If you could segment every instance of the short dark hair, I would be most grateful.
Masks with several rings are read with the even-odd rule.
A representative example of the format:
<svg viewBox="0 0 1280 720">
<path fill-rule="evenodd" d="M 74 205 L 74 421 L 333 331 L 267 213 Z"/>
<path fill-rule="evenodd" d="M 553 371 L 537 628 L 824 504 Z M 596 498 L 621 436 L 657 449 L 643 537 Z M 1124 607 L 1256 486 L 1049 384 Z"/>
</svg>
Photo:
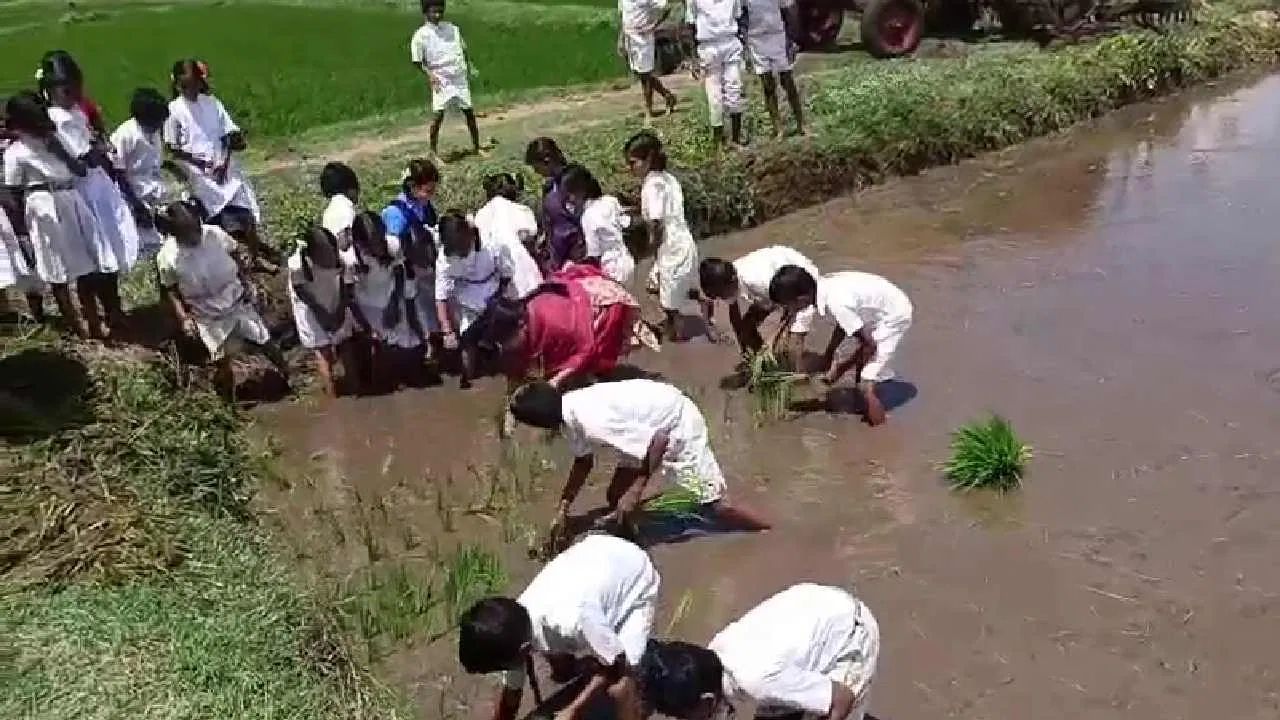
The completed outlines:
<svg viewBox="0 0 1280 720">
<path fill-rule="evenodd" d="M 351 228 L 351 234 L 352 244 L 359 264 L 364 266 L 365 256 L 370 255 L 381 262 L 388 261 L 389 250 L 387 246 L 385 226 L 380 216 L 376 213 L 369 211 L 365 211 L 357 214 L 353 220 Z"/>
<path fill-rule="evenodd" d="M 490 673 L 514 668 L 522 659 L 522 648 L 532 640 L 532 623 L 527 610 L 513 599 L 502 597 L 490 597 L 477 602 L 462 614 L 459 626 L 459 659 L 466 672 L 473 674 Z"/>
<path fill-rule="evenodd" d="M 537 137 L 526 146 L 525 160 L 526 164 L 531 165 L 538 163 L 558 164 L 562 165 L 566 163 L 566 158 L 556 142 L 551 137 Z"/>
<path fill-rule="evenodd" d="M 547 382 L 534 382 L 522 386 L 514 392 L 510 401 L 510 411 L 516 420 L 529 425 L 545 429 L 554 429 L 559 427 L 563 421 L 562 410 L 562 393 Z"/>
<path fill-rule="evenodd" d="M 594 199 L 602 197 L 603 193 L 600 183 L 586 167 L 577 163 L 566 166 L 561 181 L 565 190 L 574 195 L 581 193 L 588 199 Z"/>
<path fill-rule="evenodd" d="M 322 194 L 326 197 L 333 197 L 340 194 L 345 194 L 354 190 L 359 190 L 359 180 L 354 170 L 345 163 L 332 161 L 325 164 L 319 175 L 319 182 Z"/>
<path fill-rule="evenodd" d="M 438 168 L 431 161 L 424 158 L 414 158 L 409 161 L 401 188 L 407 193 L 411 187 L 440 182 L 440 174 Z"/>
<path fill-rule="evenodd" d="M 700 284 L 703 294 L 713 297 L 720 298 L 730 285 L 738 280 L 736 269 L 732 263 L 719 258 L 706 258 L 699 263 L 699 274 Z"/>
<path fill-rule="evenodd" d="M 131 98 L 130 107 L 131 116 L 147 127 L 156 127 L 164 123 L 169 115 L 168 104 L 158 90 L 148 87 L 135 89 Z"/>
<path fill-rule="evenodd" d="M 446 4 L 445 0 L 420 0 L 420 10 L 424 13 L 429 9 L 435 7 L 439 7 L 443 8 Z"/>
<path fill-rule="evenodd" d="M 523 176 L 509 172 L 487 174 L 482 181 L 482 186 L 487 198 L 492 199 L 500 196 L 516 202 L 524 188 Z"/>
<path fill-rule="evenodd" d="M 171 235 L 177 235 L 184 231 L 195 231 L 203 222 L 199 208 L 186 201 L 178 200 L 167 205 L 157 218 L 160 230 Z"/>
<path fill-rule="evenodd" d="M 692 644 L 678 641 L 668 642 L 649 640 L 641 664 L 640 671 L 644 696 L 647 704 L 661 714 L 675 718 L 689 717 L 696 709 L 704 694 L 710 694 L 719 699 L 723 699 L 723 665 L 714 651 Z"/>
<path fill-rule="evenodd" d="M 636 158 L 646 160 L 650 170 L 662 171 L 667 169 L 667 156 L 661 139 L 654 133 L 646 130 L 636 133 L 624 144 L 624 153 L 629 158 Z"/>
<path fill-rule="evenodd" d="M 55 128 L 53 122 L 49 119 L 47 103 L 36 93 L 29 91 L 23 91 L 14 95 L 7 100 L 5 108 L 6 120 L 6 126 L 11 130 L 42 136 L 53 132 Z"/>
<path fill-rule="evenodd" d="M 815 297 L 817 288 L 817 280 L 805 269 L 795 265 L 785 265 L 776 272 L 770 282 L 769 289 L 769 297 L 773 303 L 785 305 L 793 302 L 803 296 Z"/>
<path fill-rule="evenodd" d="M 479 241 L 478 231 L 461 211 L 456 209 L 450 209 L 441 216 L 437 227 L 442 251 L 448 256 L 456 257 L 468 255 L 476 249 Z"/>
</svg>

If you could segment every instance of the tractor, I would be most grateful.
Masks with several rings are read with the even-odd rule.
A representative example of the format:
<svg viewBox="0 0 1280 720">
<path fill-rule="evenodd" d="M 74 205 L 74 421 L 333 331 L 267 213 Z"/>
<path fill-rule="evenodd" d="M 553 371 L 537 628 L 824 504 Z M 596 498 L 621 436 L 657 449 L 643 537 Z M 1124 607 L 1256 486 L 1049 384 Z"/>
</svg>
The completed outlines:
<svg viewBox="0 0 1280 720">
<path fill-rule="evenodd" d="M 1171 19 L 1182 20 L 1190 14 L 1190 0 L 797 0 L 802 24 L 801 44 L 804 49 L 813 50 L 831 47 L 838 37 L 847 10 L 861 13 L 860 35 L 863 47 L 876 58 L 898 57 L 913 52 L 925 34 L 961 35 L 969 32 L 988 8 L 999 21 L 1005 35 L 1033 38 L 1043 44 L 1055 38 L 1075 35 L 1091 23 L 1116 21 L 1126 17 L 1137 17 L 1143 24 Z"/>
</svg>

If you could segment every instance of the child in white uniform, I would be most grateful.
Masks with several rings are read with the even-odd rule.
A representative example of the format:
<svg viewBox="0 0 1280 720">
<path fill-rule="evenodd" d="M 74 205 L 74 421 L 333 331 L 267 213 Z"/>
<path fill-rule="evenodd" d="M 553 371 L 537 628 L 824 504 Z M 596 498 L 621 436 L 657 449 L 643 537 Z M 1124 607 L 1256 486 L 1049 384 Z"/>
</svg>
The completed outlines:
<svg viewBox="0 0 1280 720">
<path fill-rule="evenodd" d="M 481 245 L 496 249 L 501 255 L 501 264 L 511 270 L 511 280 L 506 295 L 512 299 L 523 299 L 543 283 L 543 275 L 527 247 L 536 240 L 538 233 L 537 219 L 532 209 L 518 201 L 522 185 L 511 172 L 486 176 L 483 183 L 489 201 L 475 213 L 474 222 L 480 234 Z"/>
<path fill-rule="evenodd" d="M 504 264 L 502 255 L 497 249 L 484 244 L 476 227 L 465 217 L 456 212 L 444 215 L 439 222 L 440 253 L 437 259 L 435 296 L 438 319 L 446 350 L 460 351 L 462 364 L 460 385 L 468 388 L 475 373 L 475 343 L 471 342 L 466 332 L 482 314 L 492 298 L 504 291 L 512 276 L 511 268 Z"/>
<path fill-rule="evenodd" d="M 370 379 L 375 389 L 384 390 L 398 386 L 404 375 L 403 356 L 420 346 L 422 338 L 412 327 L 405 311 L 406 283 L 403 256 L 398 238 L 387 233 L 379 214 L 366 211 L 357 215 L 352 225 L 352 248 L 356 263 L 353 269 L 352 313 L 357 327 L 370 341 L 369 349 L 372 354 Z"/>
<path fill-rule="evenodd" d="M 771 525 L 756 513 L 727 499 L 726 481 L 709 443 L 705 419 L 696 405 L 675 386 L 646 379 L 634 379 L 596 384 L 562 394 L 545 382 L 526 385 L 515 393 L 509 407 L 515 420 L 543 429 L 561 429 L 575 458 L 558 506 L 555 527 L 562 529 L 571 506 L 594 466 L 593 445 L 611 447 L 621 458 L 605 497 L 616 519 L 623 525 L 639 506 L 651 476 L 660 474 L 667 485 L 685 489 L 697 498 L 703 514 L 744 530 L 767 530 Z"/>
<path fill-rule="evenodd" d="M 20 202 L 9 187 L 0 187 L 0 303 L 8 304 L 7 290 L 12 287 L 24 295 L 33 321 L 41 324 L 45 319 L 43 308 L 43 285 L 36 274 L 34 266 L 34 255 L 28 238 L 24 235 L 20 238 L 17 228 L 25 228 L 18 207 Z M 5 149 L 0 146 L 0 157 Z"/>
<path fill-rule="evenodd" d="M 350 312 L 350 285 L 346 282 L 347 270 L 342 263 L 336 239 L 325 227 L 311 226 L 300 236 L 297 249 L 288 259 L 289 297 L 301 345 L 314 351 L 318 373 L 330 398 L 339 395 L 334 373 L 339 348 L 349 347 L 345 342 L 352 334 L 354 322 Z M 346 374 L 352 371 L 351 363 L 343 363 Z"/>
<path fill-rule="evenodd" d="M 185 333 L 202 341 L 216 365 L 218 382 L 229 395 L 234 389 L 231 362 L 242 341 L 262 352 L 287 379 L 288 371 L 283 354 L 272 341 L 268 329 L 252 302 L 234 239 L 219 227 L 200 223 L 190 204 L 175 201 L 164 212 L 164 225 L 174 233 L 163 245 L 157 256 L 157 263 L 162 289 L 175 318 Z"/>
<path fill-rule="evenodd" d="M 624 234 L 631 224 L 631 219 L 624 211 L 616 197 L 603 194 L 600 184 L 585 167 L 575 164 L 568 167 L 562 177 L 566 192 L 576 207 L 582 207 L 581 217 L 584 239 L 586 260 L 598 263 L 605 276 L 623 285 L 628 284 L 634 272 L 635 261 L 625 243 Z"/>
<path fill-rule="evenodd" d="M 741 23 L 744 15 L 744 0 L 686 0 L 686 23 L 695 27 L 700 72 L 706 93 L 713 136 L 718 144 L 724 141 L 724 113 L 729 113 L 732 139 L 735 144 L 742 144 L 742 114 L 745 108 L 745 101 L 742 75 L 744 63 Z"/>
<path fill-rule="evenodd" d="M 624 540 L 606 535 L 589 535 L 556 557 L 541 570 L 517 600 L 500 597 L 482 599 L 466 611 L 459 622 L 459 660 L 468 674 L 503 672 L 504 688 L 493 717 L 497 720 L 514 720 L 519 712 L 525 683 L 534 680 L 535 703 L 542 700 L 532 670 L 535 655 L 548 661 L 553 681 L 567 682 L 575 677 L 584 663 L 590 665 L 590 677 L 581 691 L 556 717 L 568 720 L 576 720 L 593 698 L 605 689 L 616 705 L 615 716 L 622 720 L 639 720 L 641 709 L 636 672 L 651 634 L 661 580 L 654 564 L 642 549 Z"/>
<path fill-rule="evenodd" d="M 75 188 L 76 173 L 85 173 L 85 168 L 60 144 L 43 100 L 33 93 L 24 92 L 9 98 L 6 107 L 6 126 L 16 137 L 5 150 L 3 160 L 3 184 L 22 193 L 24 221 L 31 246 L 36 274 L 40 281 L 49 284 L 63 318 L 78 335 L 86 338 L 90 332 L 71 296 L 69 284 L 96 270 L 96 249 L 100 246 L 101 234 L 92 212 Z"/>
<path fill-rule="evenodd" d="M 730 322 L 741 352 L 745 354 L 760 350 L 764 344 L 758 330 L 759 326 L 777 307 L 769 298 L 769 285 L 777 271 L 787 265 L 799 266 L 818 276 L 816 266 L 806 257 L 794 249 L 783 246 L 772 246 L 753 251 L 730 263 L 718 258 L 707 258 L 700 263 L 699 274 L 702 293 L 707 298 L 724 301 L 729 305 Z M 792 368 L 801 370 L 805 338 L 811 327 L 817 310 L 811 307 L 795 313 L 787 332 L 785 342 Z"/>
<path fill-rule="evenodd" d="M 425 74 L 431 87 L 433 117 L 430 129 L 430 146 L 433 156 L 437 155 L 439 133 L 446 109 L 455 108 L 463 113 L 475 154 L 482 152 L 471 96 L 468 77 L 476 72 L 467 60 L 465 44 L 457 27 L 443 19 L 446 5 L 445 0 L 421 0 L 420 4 L 424 19 L 423 25 L 413 34 L 410 44 L 411 62 Z"/>
<path fill-rule="evenodd" d="M 360 188 L 358 178 L 354 171 L 347 164 L 336 162 L 328 162 L 322 169 L 319 180 L 322 195 L 327 198 L 328 202 L 321 216 L 321 226 L 335 238 L 339 249 L 351 263 L 351 228 L 358 211 L 357 205 L 360 195 Z"/>
<path fill-rule="evenodd" d="M 655 259 L 648 280 L 649 290 L 657 293 L 664 315 L 664 332 L 667 338 L 673 340 L 677 338 L 677 322 L 679 309 L 695 290 L 698 250 L 685 218 L 683 194 L 679 181 L 667 169 L 667 158 L 661 142 L 653 133 L 643 132 L 632 137 L 625 146 L 626 160 L 633 175 L 643 179 L 641 194 L 641 212 L 649 231 L 650 247 L 654 249 Z"/>
<path fill-rule="evenodd" d="M 747 11 L 747 54 L 753 69 L 761 81 L 765 104 L 777 138 L 783 137 L 777 94 L 777 85 L 782 84 L 795 120 L 797 133 L 804 134 L 803 111 L 793 72 L 795 39 L 800 27 L 796 0 L 745 0 Z"/>
<path fill-rule="evenodd" d="M 895 375 L 888 367 L 899 343 L 912 323 L 913 307 L 907 295 L 897 286 L 880 276 L 858 272 L 841 272 L 818 277 L 801 267 L 790 265 L 779 270 L 771 282 L 769 295 L 773 301 L 795 312 L 814 306 L 818 314 L 836 322 L 824 359 L 828 369 L 823 380 L 832 385 L 851 369 L 855 371 L 855 380 L 867 406 L 867 421 L 874 426 L 885 421 L 885 409 L 875 393 L 876 383 L 892 379 Z"/>
<path fill-rule="evenodd" d="M 663 98 L 668 112 L 673 111 L 677 103 L 676 98 L 665 86 L 655 74 L 656 31 L 666 20 L 671 10 L 667 0 L 619 0 L 621 27 L 619 38 L 619 50 L 626 58 L 631 70 L 639 77 L 647 116 L 652 117 L 656 116 L 653 104 L 653 96 L 656 91 Z"/>
<path fill-rule="evenodd" d="M 139 256 L 147 257 L 158 251 L 164 239 L 154 224 L 155 214 L 164 209 L 170 199 L 162 173 L 164 165 L 161 130 L 168 117 L 168 106 L 158 91 L 149 88 L 135 90 L 131 103 L 131 118 L 119 126 L 111 135 L 110 142 L 115 154 L 114 159 L 117 172 L 121 173 L 133 199 L 140 204 L 135 215 L 135 224 L 140 243 Z"/>
<path fill-rule="evenodd" d="M 642 669 L 646 698 L 655 709 L 669 717 L 685 719 L 715 717 L 721 706 L 735 699 L 752 701 L 758 718 L 828 718 L 832 720 L 863 720 L 867 715 L 870 694 L 880 654 L 879 625 L 867 606 L 843 589 L 807 583 L 795 585 L 767 599 L 716 635 L 706 648 L 679 642 L 651 642 Z"/>
</svg>

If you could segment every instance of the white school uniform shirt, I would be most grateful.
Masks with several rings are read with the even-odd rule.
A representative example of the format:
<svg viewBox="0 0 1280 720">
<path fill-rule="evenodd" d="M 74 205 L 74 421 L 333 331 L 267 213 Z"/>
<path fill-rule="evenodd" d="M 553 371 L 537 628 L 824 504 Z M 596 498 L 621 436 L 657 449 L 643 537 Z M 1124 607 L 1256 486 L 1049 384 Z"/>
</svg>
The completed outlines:
<svg viewBox="0 0 1280 720">
<path fill-rule="evenodd" d="M 465 45 L 458 27 L 446 20 L 435 24 L 424 22 L 412 36 L 410 44 L 411 61 L 421 66 L 434 76 L 466 75 Z"/>
<path fill-rule="evenodd" d="M 634 271 L 634 260 L 625 244 L 624 231 L 630 224 L 630 219 L 623 210 L 617 198 L 608 196 L 587 200 L 581 218 L 587 257 L 599 257 L 603 274 L 624 285 L 628 283 Z"/>
<path fill-rule="evenodd" d="M 361 307 L 370 323 L 378 326 L 381 320 L 381 314 L 391 300 L 395 289 L 395 278 L 397 270 L 403 266 L 399 238 L 388 234 L 386 240 L 390 261 L 385 265 L 371 257 L 363 257 L 365 268 L 362 273 L 353 267 L 353 298 Z"/>
<path fill-rule="evenodd" d="M 619 9 L 623 31 L 634 33 L 650 33 L 654 31 L 658 22 L 668 5 L 667 0 L 619 0 Z"/>
<path fill-rule="evenodd" d="M 778 34 L 785 34 L 786 28 L 783 16 L 783 10 L 794 6 L 796 0 L 744 0 L 748 18 L 747 36 L 759 37 Z"/>
<path fill-rule="evenodd" d="M 509 270 L 505 273 L 499 256 L 495 248 L 485 245 L 482 240 L 481 246 L 462 258 L 450 257 L 441 251 L 437 258 L 435 290 L 435 300 L 440 301 L 452 301 L 474 313 L 482 312 L 489 301 L 497 292 L 502 277 L 509 277 Z"/>
<path fill-rule="evenodd" d="M 883 277 L 869 273 L 849 271 L 829 274 L 818 279 L 815 305 L 819 314 L 833 319 L 847 335 L 851 335 L 866 326 L 872 329 L 882 326 L 892 326 L 910 322 L 913 310 L 910 300 L 902 290 Z"/>
<path fill-rule="evenodd" d="M 744 10 L 744 0 L 686 0 L 686 23 L 694 25 L 696 30 L 696 39 L 698 43 L 712 42 L 737 37 L 739 30 L 739 22 Z"/>
<path fill-rule="evenodd" d="M 536 237 L 538 230 L 536 216 L 531 208 L 497 195 L 476 212 L 474 222 L 480 234 L 482 247 L 491 247 L 500 254 L 500 263 L 510 276 L 509 293 L 515 299 L 524 298 L 543 283 L 543 276 L 537 264 L 521 240 L 522 235 Z"/>
<path fill-rule="evenodd" d="M 516 601 L 529 613 L 532 624 L 532 646 L 540 654 L 568 654 L 578 657 L 592 657 L 605 665 L 612 665 L 621 654 L 632 667 L 639 665 L 649 638 L 661 578 L 647 554 L 636 545 L 610 535 L 589 535 L 546 564 Z M 504 684 L 510 688 L 522 688 L 526 678 L 522 668 L 504 672 Z"/>
<path fill-rule="evenodd" d="M 35 255 L 37 277 L 44 282 L 62 284 L 97 270 L 97 251 L 105 241 L 96 217 L 79 192 L 72 188 L 76 177 L 62 160 L 50 151 L 44 139 L 23 135 L 5 148 L 3 159 L 3 185 L 26 189 L 24 220 Z M 38 185 L 55 185 L 64 189 L 51 192 L 28 190 Z"/>
<path fill-rule="evenodd" d="M 351 242 L 350 231 L 357 213 L 357 209 L 354 203 L 347 195 L 340 193 L 331 197 L 321 216 L 321 225 L 338 240 L 340 249 L 349 248 Z"/>
<path fill-rule="evenodd" d="M 223 137 L 240 130 L 220 101 L 212 95 L 201 93 L 194 102 L 180 96 L 169 102 L 170 115 L 163 127 L 162 134 L 165 143 L 207 162 L 218 163 L 225 159 L 226 152 L 223 148 Z M 181 162 L 186 172 L 191 191 L 201 202 L 211 217 L 230 204 L 246 207 L 259 220 L 259 207 L 252 189 L 243 175 L 237 160 L 232 158 L 225 183 L 219 184 L 205 171 Z"/>
<path fill-rule="evenodd" d="M 813 263 L 805 256 L 792 248 L 784 246 L 769 246 L 749 253 L 732 262 L 738 278 L 740 296 L 745 302 L 768 306 L 772 305 L 769 296 L 769 286 L 776 273 L 784 266 L 793 265 L 803 268 L 817 281 L 823 277 Z"/>
<path fill-rule="evenodd" d="M 155 210 L 162 207 L 166 199 L 166 188 L 162 173 L 163 163 L 161 132 L 145 132 L 136 119 L 131 118 L 119 126 L 111 135 L 110 142 L 114 150 L 114 160 L 118 169 L 123 170 L 130 186 L 139 200 Z"/>
<path fill-rule="evenodd" d="M 800 711 L 823 717 L 831 710 L 833 680 L 846 684 L 855 695 L 861 695 L 870 682 L 879 650 L 878 628 L 866 605 L 842 589 L 806 583 L 795 585 L 763 601 L 716 635 L 708 646 L 724 664 L 724 691 L 727 696 L 748 696 L 767 714 Z"/>
<path fill-rule="evenodd" d="M 240 280 L 239 269 L 231 254 L 237 247 L 236 241 L 218 226 L 202 225 L 200 243 L 192 247 L 181 245 L 172 237 L 167 238 L 157 257 L 157 262 L 161 284 L 176 287 L 197 320 L 213 320 L 231 315 L 245 299 L 245 290 Z"/>
</svg>

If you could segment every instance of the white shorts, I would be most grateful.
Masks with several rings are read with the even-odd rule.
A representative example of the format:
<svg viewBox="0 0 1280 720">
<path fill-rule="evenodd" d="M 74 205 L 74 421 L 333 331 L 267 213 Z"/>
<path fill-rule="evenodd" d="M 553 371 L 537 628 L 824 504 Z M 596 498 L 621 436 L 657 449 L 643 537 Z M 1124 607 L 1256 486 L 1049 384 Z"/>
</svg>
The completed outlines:
<svg viewBox="0 0 1280 720">
<path fill-rule="evenodd" d="M 877 666 L 880 649 L 880 634 L 877 622 L 867 606 L 859 601 L 859 623 L 855 631 L 857 649 L 851 656 L 840 658 L 828 676 L 832 680 L 845 686 L 852 691 L 856 698 L 854 707 L 845 720 L 862 720 L 869 710 L 869 697 Z"/>
<path fill-rule="evenodd" d="M 198 333 L 213 360 L 219 360 L 239 352 L 241 340 L 260 346 L 270 341 L 270 334 L 258 312 L 249 303 L 242 303 L 227 315 L 213 320 L 194 318 Z"/>
<path fill-rule="evenodd" d="M 654 72 L 656 45 L 655 34 L 652 30 L 648 31 L 638 31 L 624 30 L 623 37 L 624 47 L 630 68 L 636 74 L 648 74 Z"/>
<path fill-rule="evenodd" d="M 472 100 L 468 82 L 465 72 L 431 77 L 432 90 L 431 95 L 433 112 L 439 113 L 449 109 L 468 110 L 472 108 Z"/>
<path fill-rule="evenodd" d="M 700 504 L 705 505 L 723 500 L 727 493 L 727 482 L 710 445 L 705 420 L 691 401 L 692 408 L 686 409 L 686 425 L 681 431 L 682 440 L 673 441 L 662 461 L 660 472 L 665 485 L 685 489 L 697 496 Z M 643 461 L 627 455 L 619 454 L 619 466 L 634 468 L 642 467 Z"/>
<path fill-rule="evenodd" d="M 746 45 L 747 55 L 753 71 L 758 75 L 788 72 L 792 71 L 794 64 L 788 53 L 788 39 L 785 33 L 772 33 L 765 35 L 748 36 Z"/>
<path fill-rule="evenodd" d="M 872 329 L 871 334 L 877 345 L 877 355 L 863 368 L 861 377 L 862 381 L 881 382 L 893 379 L 896 373 L 887 366 L 892 360 L 897 348 L 912 322 L 911 316 L 882 322 Z M 837 352 L 837 357 L 844 358 L 857 349 L 859 342 L 856 337 L 848 337 L 840 345 Z"/>
</svg>

